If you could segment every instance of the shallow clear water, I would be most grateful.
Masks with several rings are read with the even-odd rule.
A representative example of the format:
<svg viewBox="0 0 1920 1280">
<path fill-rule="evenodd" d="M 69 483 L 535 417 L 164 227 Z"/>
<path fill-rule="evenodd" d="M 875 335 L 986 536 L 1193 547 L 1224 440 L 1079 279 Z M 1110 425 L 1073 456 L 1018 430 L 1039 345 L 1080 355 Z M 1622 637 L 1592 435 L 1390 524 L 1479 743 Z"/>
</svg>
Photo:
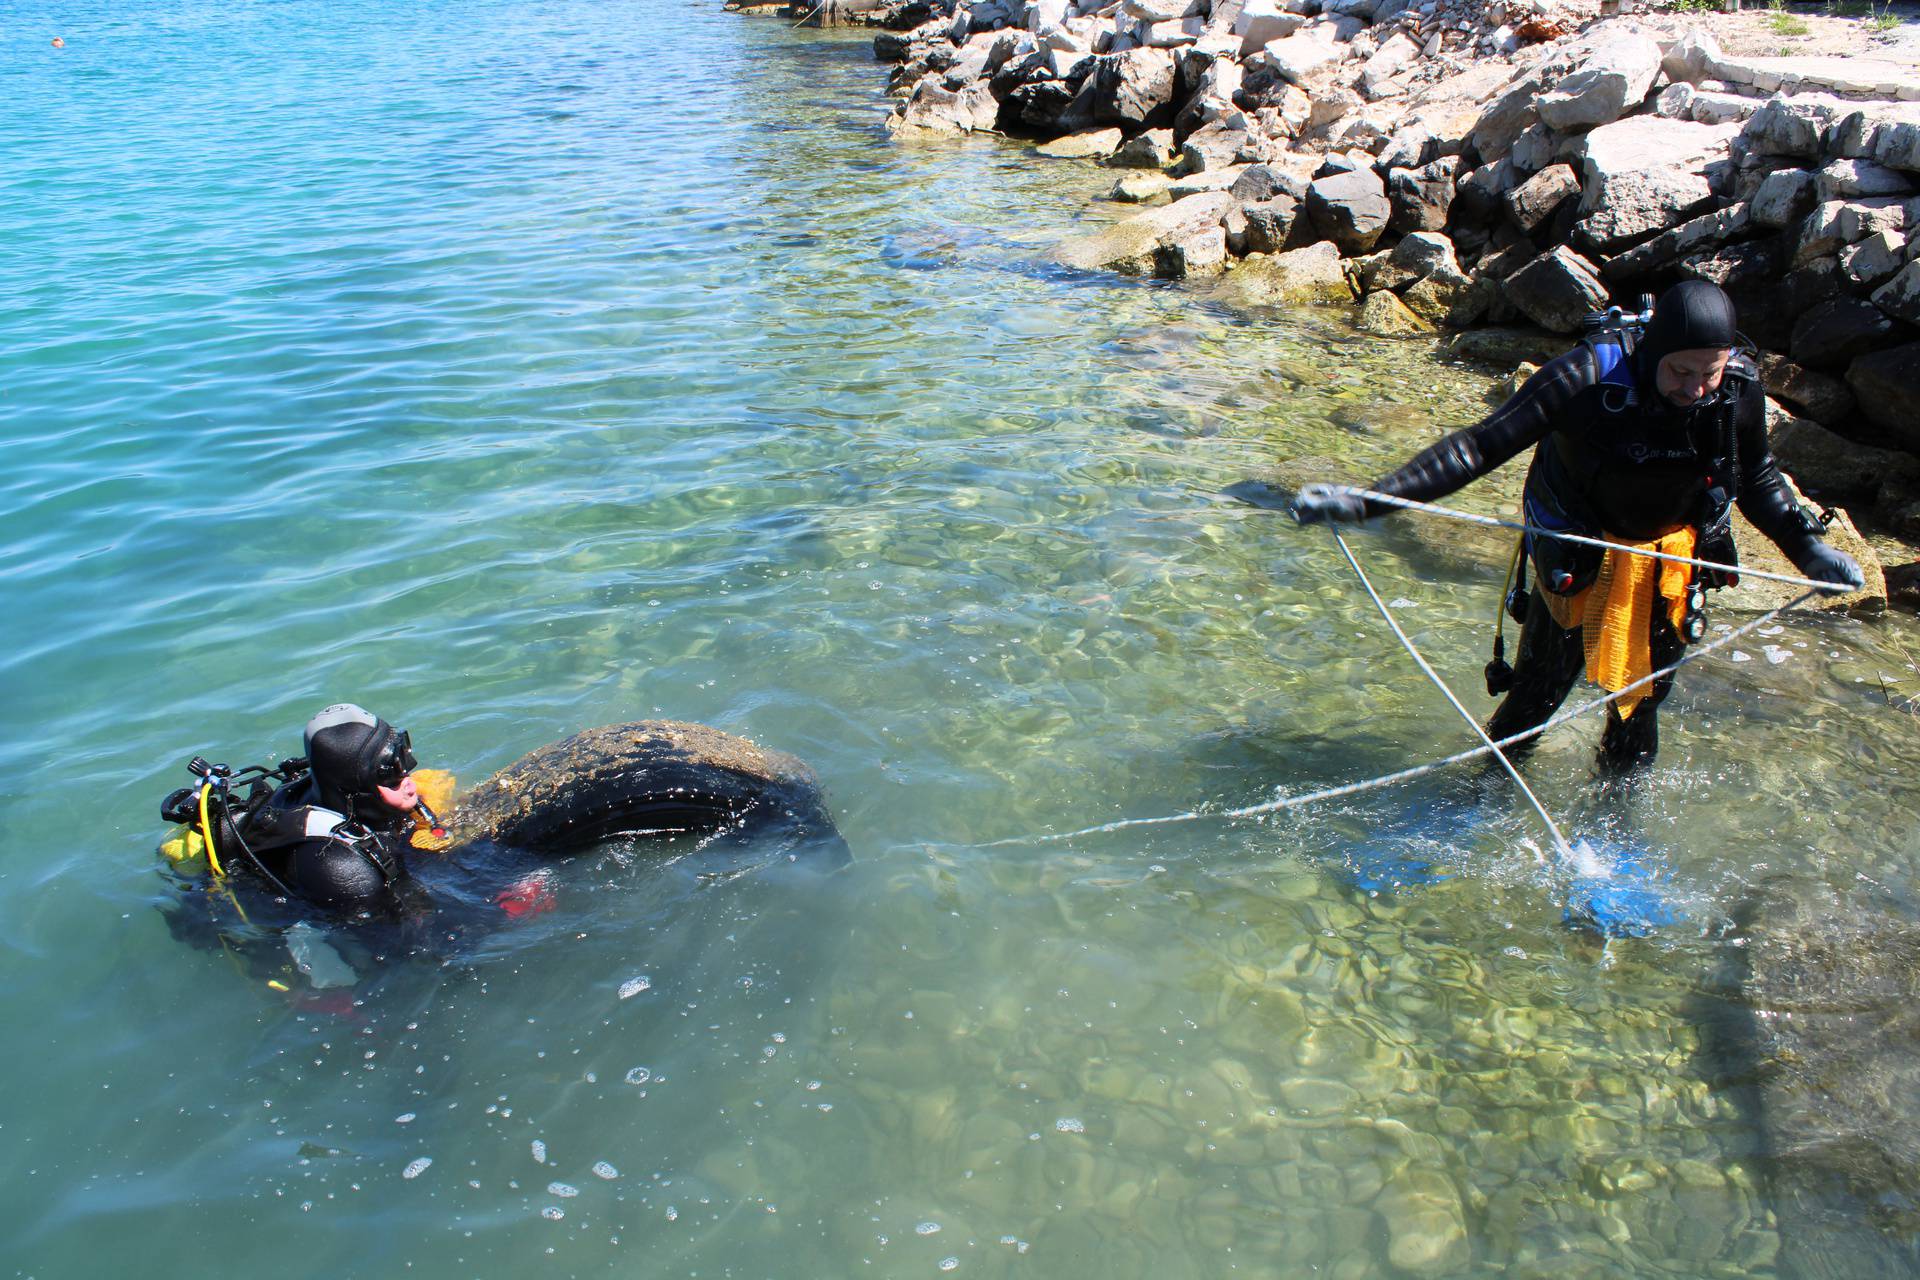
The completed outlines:
<svg viewBox="0 0 1920 1280">
<path fill-rule="evenodd" d="M 1594 802 L 1591 723 L 1556 733 L 1528 774 L 1568 828 L 1653 847 L 1681 921 L 1609 948 L 1560 924 L 1567 877 L 1510 791 L 1462 770 L 1263 824 L 1199 821 L 1026 846 L 989 843 L 1358 779 L 1467 746 L 1467 731 L 1411 667 L 1326 539 L 1221 495 L 1244 477 L 1364 476 L 1477 411 L 1487 378 L 1351 335 L 1334 313 L 1235 319 L 1180 289 L 1059 275 L 1037 261 L 1109 179 L 1089 166 L 1037 166 L 999 141 L 895 145 L 866 41 L 674 2 L 509 5 L 461 0 L 434 6 L 255 4 L 16 8 L 0 73 L 0 411 L 10 462 L 0 480 L 0 804 L 0 1010 L 8 1027 L 4 1255 L 23 1276 L 292 1268 L 299 1274 L 1088 1275 L 1771 1274 L 1780 1242 L 1752 1112 L 1717 1076 L 1701 1012 L 1723 988 L 1728 918 L 1763 880 L 1911 903 L 1916 756 L 1907 627 L 1806 616 L 1682 677 L 1658 769 L 1631 802 Z M 702 860 L 620 846 L 555 868 L 559 908 L 365 983 L 350 1010 L 291 1004 L 215 952 L 176 942 L 158 911 L 156 804 L 195 751 L 238 762 L 291 755 L 311 710 L 347 697 L 408 725 L 425 758 L 473 780 L 578 727 L 658 715 L 709 723 L 799 754 L 824 778 L 856 862 L 826 879 L 778 867 L 704 878 Z M 1503 545 L 1406 521 L 1359 535 L 1355 545 L 1418 641 L 1475 707 Z M 1446 879 L 1371 895 L 1352 881 L 1382 851 L 1434 861 Z M 1492 510 L 1512 483 L 1464 499 Z"/>
</svg>

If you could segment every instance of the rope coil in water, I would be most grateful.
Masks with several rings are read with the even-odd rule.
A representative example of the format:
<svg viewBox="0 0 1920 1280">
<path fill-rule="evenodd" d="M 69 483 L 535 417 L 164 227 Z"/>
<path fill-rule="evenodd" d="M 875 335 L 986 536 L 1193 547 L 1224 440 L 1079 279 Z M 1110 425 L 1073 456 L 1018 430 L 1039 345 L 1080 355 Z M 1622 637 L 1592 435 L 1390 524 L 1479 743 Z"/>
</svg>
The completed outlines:
<svg viewBox="0 0 1920 1280">
<path fill-rule="evenodd" d="M 1607 705 L 1678 671 L 1682 667 L 1718 651 L 1819 595 L 1833 592 L 1836 584 L 1667 554 L 1648 549 L 1491 517 L 1360 488 L 1344 488 L 1351 495 L 1405 509 L 1597 547 L 1808 588 L 1797 597 L 1682 655 L 1677 661 L 1613 691 L 1555 714 L 1541 725 L 1492 741 L 1469 716 L 1483 744 L 1432 762 L 1349 783 L 1229 810 L 1213 811 L 1198 809 L 1179 814 L 1118 820 L 1062 833 L 1031 834 L 989 842 L 980 847 L 1024 846 L 1059 842 L 1140 827 L 1171 825 L 1202 820 L 1243 821 L 1350 796 L 1412 780 L 1451 766 L 1495 754 L 1517 782 L 1521 780 L 1502 750 Z M 1565 839 L 1524 782 L 1519 783 L 1549 826 L 1562 852 L 1567 850 Z M 1361 578 L 1400 640 L 1414 651 L 1361 572 Z M 1464 715 L 1464 709 L 1415 652 L 1416 659 Z M 1360 570 L 1345 542 L 1335 534 L 1356 572 Z"/>
</svg>

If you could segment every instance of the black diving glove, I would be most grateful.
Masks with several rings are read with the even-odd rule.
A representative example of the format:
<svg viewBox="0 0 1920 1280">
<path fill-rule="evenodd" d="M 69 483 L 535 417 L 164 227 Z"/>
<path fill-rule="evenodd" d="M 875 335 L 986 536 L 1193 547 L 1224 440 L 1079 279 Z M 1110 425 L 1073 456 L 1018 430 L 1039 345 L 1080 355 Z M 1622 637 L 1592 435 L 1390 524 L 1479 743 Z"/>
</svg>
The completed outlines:
<svg viewBox="0 0 1920 1280">
<path fill-rule="evenodd" d="M 1823 589 L 1823 594 L 1838 595 L 1863 589 L 1865 582 L 1859 566 L 1853 558 L 1819 540 L 1809 540 L 1793 558 L 1797 567 L 1806 577 L 1834 585 Z"/>
<path fill-rule="evenodd" d="M 1323 484 L 1310 484 L 1301 490 L 1290 506 L 1290 514 L 1299 524 L 1334 523 L 1358 523 L 1367 517 L 1366 502 L 1343 486 Z"/>
</svg>

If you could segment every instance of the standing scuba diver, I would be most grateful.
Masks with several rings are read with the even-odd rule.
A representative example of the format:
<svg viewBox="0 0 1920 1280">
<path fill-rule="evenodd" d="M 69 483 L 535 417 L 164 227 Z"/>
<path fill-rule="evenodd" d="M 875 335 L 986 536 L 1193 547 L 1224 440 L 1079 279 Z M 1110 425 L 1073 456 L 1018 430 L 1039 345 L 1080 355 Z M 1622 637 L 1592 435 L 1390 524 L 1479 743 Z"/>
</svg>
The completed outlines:
<svg viewBox="0 0 1920 1280">
<path fill-rule="evenodd" d="M 1726 293 L 1707 281 L 1686 281 L 1662 294 L 1643 332 L 1604 329 L 1543 366 L 1503 405 L 1477 425 L 1451 433 L 1370 488 L 1381 494 L 1418 501 L 1435 501 L 1501 466 L 1528 446 L 1536 446 L 1524 487 L 1525 522 L 1532 527 L 1609 540 L 1676 557 L 1736 564 L 1730 521 L 1733 504 L 1809 578 L 1832 584 L 1835 595 L 1864 585 L 1857 563 L 1822 540 L 1824 526 L 1796 502 L 1767 447 L 1763 390 Z M 1541 728 L 1583 672 L 1612 691 L 1673 663 L 1704 626 L 1699 588 L 1731 585 L 1736 576 L 1528 534 L 1522 550 L 1533 563 L 1535 585 L 1520 614 L 1518 591 L 1506 604 L 1523 623 L 1516 663 L 1509 673 L 1498 658 L 1489 668 L 1489 692 L 1507 692 L 1485 729 L 1494 741 Z M 1656 707 L 1671 691 L 1671 675 L 1609 704 L 1601 758 L 1612 768 L 1648 762 L 1657 752 Z M 1393 509 L 1341 486 L 1318 484 L 1303 488 L 1290 509 L 1300 523 L 1357 522 Z M 1537 743 L 1537 731 L 1511 748 L 1519 754 Z"/>
</svg>

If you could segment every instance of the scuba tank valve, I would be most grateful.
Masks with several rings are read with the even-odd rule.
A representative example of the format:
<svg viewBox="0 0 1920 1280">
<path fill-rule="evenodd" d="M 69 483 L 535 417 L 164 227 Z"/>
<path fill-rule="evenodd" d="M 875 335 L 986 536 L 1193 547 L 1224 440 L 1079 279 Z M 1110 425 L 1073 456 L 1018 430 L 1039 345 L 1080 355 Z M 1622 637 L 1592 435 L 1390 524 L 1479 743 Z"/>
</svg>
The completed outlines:
<svg viewBox="0 0 1920 1280">
<path fill-rule="evenodd" d="M 430 835 L 437 839 L 443 839 L 449 834 L 435 812 L 423 797 L 416 801 L 414 812 L 427 828 Z"/>
</svg>

